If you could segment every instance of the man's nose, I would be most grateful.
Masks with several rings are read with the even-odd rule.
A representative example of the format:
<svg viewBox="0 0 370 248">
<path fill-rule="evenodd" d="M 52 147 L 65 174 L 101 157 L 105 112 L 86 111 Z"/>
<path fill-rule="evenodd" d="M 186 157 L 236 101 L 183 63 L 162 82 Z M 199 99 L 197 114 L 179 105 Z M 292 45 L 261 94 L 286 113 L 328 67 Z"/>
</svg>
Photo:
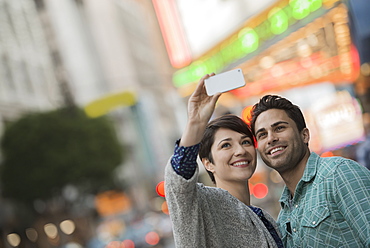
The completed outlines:
<svg viewBox="0 0 370 248">
<path fill-rule="evenodd" d="M 267 138 L 268 144 L 271 144 L 277 141 L 278 139 L 277 135 L 273 132 L 269 132 Z"/>
</svg>

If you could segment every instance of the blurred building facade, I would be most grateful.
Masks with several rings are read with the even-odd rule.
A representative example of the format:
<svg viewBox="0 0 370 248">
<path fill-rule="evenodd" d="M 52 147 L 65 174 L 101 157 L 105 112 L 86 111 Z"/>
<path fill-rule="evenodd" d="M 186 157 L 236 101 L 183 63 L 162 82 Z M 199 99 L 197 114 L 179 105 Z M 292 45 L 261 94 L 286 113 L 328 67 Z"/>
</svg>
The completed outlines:
<svg viewBox="0 0 370 248">
<path fill-rule="evenodd" d="M 0 1 L 0 56 L 1 60 L 0 65 L 0 138 L 2 135 L 6 124 L 18 118 L 23 114 L 30 111 L 43 111 L 59 107 L 63 99 L 57 77 L 56 68 L 54 65 L 54 55 L 55 47 L 51 46 L 49 42 L 50 34 L 45 28 L 43 22 L 44 16 L 38 12 L 38 7 L 34 1 Z M 14 220 L 14 215 L 13 206 L 3 199 L 0 198 L 0 219 L 2 247 L 12 247 L 6 240 L 7 236 L 12 229 L 6 225 Z"/>
<path fill-rule="evenodd" d="M 53 65 L 53 47 L 49 46 L 48 41 L 48 35 L 43 28 L 42 18 L 39 14 L 35 2 L 31 1 L 0 1 L 1 18 L 0 27 L 1 32 L 0 47 L 1 64 L 0 85 L 0 131 L 3 131 L 3 124 L 17 117 L 23 112 L 31 110 L 43 110 L 58 106 L 61 99 L 60 89 L 58 84 L 54 66 Z"/>
<path fill-rule="evenodd" d="M 173 69 L 169 62 L 151 1 L 121 0 L 102 1 L 98 0 L 64 0 L 60 1 L 26 0 L 0 0 L 0 137 L 7 123 L 17 119 L 24 113 L 31 111 L 43 111 L 57 108 L 67 104 L 74 103 L 83 108 L 93 102 L 117 94 L 128 92 L 134 96 L 135 104 L 128 106 L 119 104 L 110 106 L 105 113 L 114 120 L 119 137 L 128 152 L 122 166 L 117 169 L 116 178 L 118 182 L 124 181 L 132 211 L 143 214 L 154 209 L 151 202 L 156 196 L 155 185 L 163 179 L 163 169 L 172 151 L 174 142 L 184 124 L 183 119 L 185 108 L 184 102 L 178 96 L 172 84 Z M 12 247 L 6 241 L 6 229 L 4 225 L 12 212 L 2 203 L 0 223 L 3 230 L 3 247 Z"/>
<path fill-rule="evenodd" d="M 87 1 L 66 0 L 62 1 L 44 1 L 44 8 L 49 18 L 64 69 L 64 76 L 69 85 L 69 89 L 78 105 L 85 106 L 94 101 L 116 93 L 127 92 L 132 92 L 137 100 L 134 108 L 127 108 L 127 106 L 112 106 L 110 113 L 117 121 L 117 127 L 133 152 L 134 157 L 139 152 L 139 158 L 147 156 L 141 154 L 138 140 L 143 139 L 147 142 L 148 149 L 146 152 L 151 160 L 144 160 L 144 170 L 149 169 L 148 175 L 160 177 L 155 171 L 161 164 L 165 163 L 169 155 L 169 147 L 177 132 L 173 131 L 174 113 L 174 96 L 175 92 L 171 84 L 172 69 L 166 56 L 163 43 L 150 1 L 137 1 L 133 0 L 121 1 L 101 1 L 97 0 Z M 135 163 L 143 163 L 143 161 L 134 158 Z M 138 133 L 132 129 L 139 126 Z M 136 164 L 131 169 L 141 167 Z"/>
</svg>

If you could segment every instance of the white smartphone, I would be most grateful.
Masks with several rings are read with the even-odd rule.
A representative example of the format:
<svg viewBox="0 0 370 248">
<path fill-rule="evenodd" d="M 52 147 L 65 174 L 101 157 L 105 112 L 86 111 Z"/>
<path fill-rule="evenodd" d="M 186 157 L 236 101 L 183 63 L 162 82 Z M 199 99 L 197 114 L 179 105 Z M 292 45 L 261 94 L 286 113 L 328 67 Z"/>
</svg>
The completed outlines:
<svg viewBox="0 0 370 248">
<path fill-rule="evenodd" d="M 239 68 L 237 69 L 236 69 L 221 73 L 205 79 L 205 85 L 207 93 L 207 95 L 211 96 L 215 94 L 220 92 L 220 93 L 229 91 L 238 88 L 245 86 L 246 83 L 244 77 L 242 70 Z"/>
</svg>

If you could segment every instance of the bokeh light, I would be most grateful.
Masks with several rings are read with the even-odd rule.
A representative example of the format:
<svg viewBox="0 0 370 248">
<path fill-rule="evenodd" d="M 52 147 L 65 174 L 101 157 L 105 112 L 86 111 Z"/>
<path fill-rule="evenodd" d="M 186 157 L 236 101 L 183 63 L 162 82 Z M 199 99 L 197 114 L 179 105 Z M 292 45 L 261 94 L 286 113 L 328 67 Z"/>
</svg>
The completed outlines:
<svg viewBox="0 0 370 248">
<path fill-rule="evenodd" d="M 250 190 L 250 195 L 253 195 L 253 189 L 254 185 L 252 183 L 248 182 L 249 192 Z"/>
<path fill-rule="evenodd" d="M 333 157 L 334 156 L 333 152 L 329 151 L 325 152 L 324 151 L 321 155 L 321 157 Z"/>
<path fill-rule="evenodd" d="M 165 200 L 162 204 L 161 208 L 162 212 L 168 215 L 169 215 L 169 213 L 168 206 L 166 201 Z"/>
<path fill-rule="evenodd" d="M 36 230 L 33 228 L 30 228 L 26 229 L 26 235 L 29 240 L 33 242 L 36 242 L 38 238 L 38 234 Z"/>
<path fill-rule="evenodd" d="M 7 235 L 7 240 L 8 242 L 11 246 L 16 247 L 20 244 L 21 240 L 21 239 L 19 235 L 15 233 L 10 233 L 12 234 Z"/>
<path fill-rule="evenodd" d="M 47 236 L 51 239 L 55 239 L 57 237 L 58 233 L 58 231 L 56 225 L 52 224 L 53 223 L 49 223 L 44 226 L 44 230 Z"/>
<path fill-rule="evenodd" d="M 128 240 L 124 240 L 121 244 L 121 247 L 119 248 L 135 248 L 135 244 L 132 240 L 126 239 Z"/>
<path fill-rule="evenodd" d="M 66 244 L 65 247 L 66 248 L 82 248 L 84 247 L 79 244 L 75 242 L 70 242 Z"/>
<path fill-rule="evenodd" d="M 68 235 L 72 234 L 75 230 L 75 225 L 73 221 L 71 220 L 65 220 L 60 223 L 60 228 L 64 233 Z"/>
<path fill-rule="evenodd" d="M 162 211 L 162 205 L 165 200 L 165 198 L 159 196 L 154 198 L 153 198 L 151 202 L 152 208 L 156 211 Z"/>
<path fill-rule="evenodd" d="M 104 247 L 106 248 L 121 248 L 121 243 L 118 241 L 113 241 L 109 242 L 107 246 Z"/>
<path fill-rule="evenodd" d="M 256 183 L 258 184 L 254 185 L 253 189 L 253 193 L 256 198 L 261 199 L 267 196 L 268 192 L 268 188 L 265 184 L 261 183 Z"/>
<path fill-rule="evenodd" d="M 156 191 L 159 196 L 164 197 L 165 197 L 165 194 L 164 181 L 162 181 L 158 183 L 156 187 Z"/>
<path fill-rule="evenodd" d="M 252 105 L 245 107 L 242 111 L 242 117 L 243 121 L 247 123 L 249 126 L 250 124 L 250 122 L 252 117 L 251 113 L 253 106 L 254 105 Z"/>
<path fill-rule="evenodd" d="M 155 232 L 150 232 L 146 234 L 145 239 L 146 242 L 151 245 L 155 245 L 158 244 L 160 239 L 158 234 Z"/>
<path fill-rule="evenodd" d="M 269 174 L 270 180 L 274 183 L 281 183 L 283 180 L 280 175 L 276 170 L 271 170 Z"/>
</svg>

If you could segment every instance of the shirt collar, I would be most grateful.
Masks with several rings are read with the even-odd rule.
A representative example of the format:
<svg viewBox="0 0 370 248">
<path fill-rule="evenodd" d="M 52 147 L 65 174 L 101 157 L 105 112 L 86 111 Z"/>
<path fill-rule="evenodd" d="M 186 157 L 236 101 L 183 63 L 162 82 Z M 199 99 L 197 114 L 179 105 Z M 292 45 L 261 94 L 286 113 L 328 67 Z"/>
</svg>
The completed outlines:
<svg viewBox="0 0 370 248">
<path fill-rule="evenodd" d="M 301 179 L 302 181 L 307 182 L 311 181 L 314 176 L 315 178 L 317 171 L 317 167 L 319 163 L 320 156 L 313 152 L 312 151 L 308 159 L 304 173 Z"/>
<path fill-rule="evenodd" d="M 301 181 L 308 182 L 312 180 L 316 175 L 317 171 L 317 167 L 319 163 L 320 156 L 313 152 L 311 152 L 311 153 L 308 160 L 302 177 L 300 180 Z M 290 198 L 290 194 L 289 189 L 285 186 L 280 199 L 279 201 L 282 203 L 286 203 L 288 202 Z"/>
</svg>

